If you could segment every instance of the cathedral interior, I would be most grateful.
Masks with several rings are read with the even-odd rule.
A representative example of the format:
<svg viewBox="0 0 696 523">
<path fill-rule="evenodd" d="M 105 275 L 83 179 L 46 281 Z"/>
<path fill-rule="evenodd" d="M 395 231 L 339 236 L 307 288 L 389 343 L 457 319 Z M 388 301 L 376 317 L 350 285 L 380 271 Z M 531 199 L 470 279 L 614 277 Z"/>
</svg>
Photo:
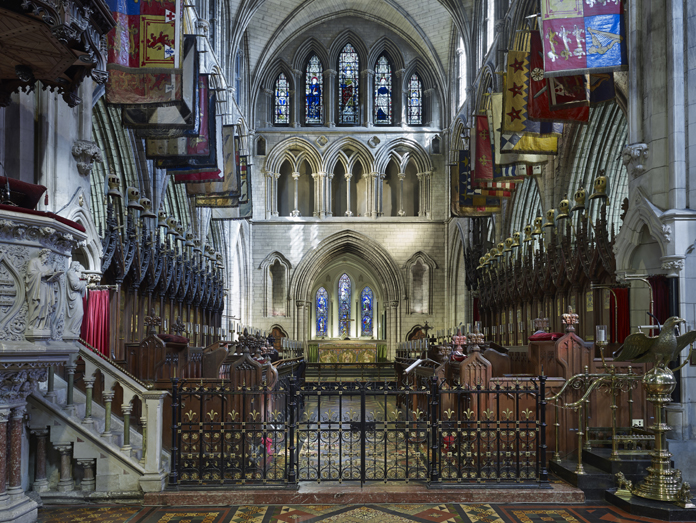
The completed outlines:
<svg viewBox="0 0 696 523">
<path fill-rule="evenodd" d="M 146 523 L 433 521 L 502 523 L 696 521 L 690 483 L 696 482 L 696 214 L 696 159 L 696 11 L 696 2 L 685 0 L 5 0 L 0 3 L 0 523 L 96 521 Z"/>
</svg>

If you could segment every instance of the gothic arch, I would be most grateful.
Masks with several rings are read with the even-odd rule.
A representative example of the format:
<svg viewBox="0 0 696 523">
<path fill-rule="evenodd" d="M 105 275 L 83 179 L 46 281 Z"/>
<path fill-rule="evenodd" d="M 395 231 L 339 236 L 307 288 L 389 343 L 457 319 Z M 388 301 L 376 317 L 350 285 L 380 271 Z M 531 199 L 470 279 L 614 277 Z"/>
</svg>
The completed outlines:
<svg viewBox="0 0 696 523">
<path fill-rule="evenodd" d="M 376 156 L 375 161 L 375 167 L 377 172 L 384 173 L 390 160 L 396 161 L 397 165 L 401 165 L 404 161 L 407 154 L 409 159 L 403 166 L 407 165 L 409 161 L 413 161 L 416 166 L 418 173 L 432 173 L 434 169 L 428 153 L 422 146 L 413 140 L 401 137 L 395 139 L 381 147 Z"/>
<path fill-rule="evenodd" d="M 403 277 L 400 269 L 386 249 L 367 236 L 351 230 L 344 230 L 326 238 L 314 249 L 308 252 L 296 267 L 290 283 L 290 298 L 296 301 L 312 301 L 311 287 L 316 278 L 321 272 L 335 257 L 345 254 L 352 254 L 362 259 L 372 267 L 381 281 L 376 282 L 380 287 L 379 292 L 384 298 L 386 302 L 398 304 L 405 293 L 405 287 Z"/>
<path fill-rule="evenodd" d="M 418 251 L 404 264 L 403 268 L 406 272 L 408 311 L 409 314 L 419 313 L 426 314 L 432 314 L 432 309 L 433 285 L 434 280 L 433 273 L 437 266 L 435 260 L 426 253 L 422 251 Z M 424 268 L 424 274 L 422 274 L 422 280 L 418 284 L 414 278 L 414 267 L 417 265 Z M 421 299 L 419 304 L 415 297 L 416 292 L 421 292 Z"/>
<path fill-rule="evenodd" d="M 273 173 L 279 173 L 281 165 L 287 160 L 291 165 L 294 171 L 298 171 L 303 161 L 308 161 L 313 173 L 321 172 L 323 164 L 321 155 L 311 143 L 304 139 L 296 137 L 291 137 L 276 144 L 266 157 L 265 166 L 265 171 Z"/>
<path fill-rule="evenodd" d="M 264 272 L 264 316 L 288 316 L 287 304 L 289 275 L 292 268 L 291 263 L 279 252 L 275 251 L 266 256 L 258 268 Z M 282 269 L 282 281 L 276 281 L 272 268 L 278 262 Z M 275 298 L 282 293 L 282 303 L 277 306 Z"/>
<path fill-rule="evenodd" d="M 322 63 L 324 70 L 331 69 L 329 62 L 329 58 L 325 46 L 313 37 L 310 37 L 301 44 L 296 51 L 293 58 L 292 67 L 295 71 L 300 71 L 303 75 L 307 61 L 315 53 Z"/>
<path fill-rule="evenodd" d="M 329 62 L 325 65 L 325 69 L 336 69 L 337 67 L 339 56 L 344 47 L 349 43 L 355 48 L 359 58 L 361 71 L 370 67 L 367 62 L 368 56 L 368 51 L 364 44 L 364 40 L 351 30 L 347 29 L 338 35 L 332 42 L 328 52 Z M 365 93 L 365 87 L 361 87 L 362 92 Z"/>
<path fill-rule="evenodd" d="M 385 53 L 391 61 L 394 69 L 392 72 L 396 74 L 399 71 L 405 69 L 404 59 L 400 50 L 390 39 L 385 36 L 383 36 L 373 44 L 369 51 L 369 54 L 367 58 L 367 67 L 371 69 L 383 52 Z"/>
<path fill-rule="evenodd" d="M 290 89 L 297 92 L 297 88 L 295 84 L 295 77 L 292 72 L 292 68 L 282 59 L 278 59 L 268 66 L 265 70 L 261 85 L 262 89 L 268 89 L 273 90 L 275 86 L 275 82 L 281 72 L 284 73 L 287 78 L 290 85 Z"/>
<path fill-rule="evenodd" d="M 326 172 L 332 173 L 338 161 L 342 163 L 347 172 L 352 169 L 357 162 L 361 162 L 365 174 L 373 171 L 375 161 L 371 152 L 363 143 L 356 139 L 351 137 L 343 137 L 330 145 L 325 152 L 322 162 L 322 170 Z M 346 150 L 353 150 L 349 155 Z"/>
</svg>

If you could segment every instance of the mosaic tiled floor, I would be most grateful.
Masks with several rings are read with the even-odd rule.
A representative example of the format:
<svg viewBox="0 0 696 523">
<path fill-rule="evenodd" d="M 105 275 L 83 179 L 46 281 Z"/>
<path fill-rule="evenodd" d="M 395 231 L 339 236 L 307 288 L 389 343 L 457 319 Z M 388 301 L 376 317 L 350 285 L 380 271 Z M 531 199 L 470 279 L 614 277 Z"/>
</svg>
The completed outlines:
<svg viewBox="0 0 696 523">
<path fill-rule="evenodd" d="M 130 506 L 104 507 L 50 507 L 39 509 L 39 523 L 206 523 L 358 523 L 373 522 L 404 523 L 409 522 L 428 523 L 651 523 L 657 520 L 630 515 L 617 508 L 606 505 L 544 505 L 536 506 L 522 505 L 402 504 L 395 505 L 384 504 L 380 505 L 320 505 L 211 507 L 147 507 L 143 508 Z"/>
</svg>

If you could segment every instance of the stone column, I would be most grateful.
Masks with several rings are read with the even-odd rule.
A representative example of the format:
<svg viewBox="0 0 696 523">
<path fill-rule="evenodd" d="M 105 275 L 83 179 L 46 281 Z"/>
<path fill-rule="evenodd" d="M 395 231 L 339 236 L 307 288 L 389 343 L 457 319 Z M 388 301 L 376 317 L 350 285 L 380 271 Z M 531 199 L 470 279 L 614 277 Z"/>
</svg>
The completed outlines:
<svg viewBox="0 0 696 523">
<path fill-rule="evenodd" d="M 147 414 L 147 430 L 143 434 L 143 449 L 148 450 L 144 454 L 144 463 L 145 473 L 140 480 L 141 489 L 146 492 L 160 491 L 164 488 L 167 475 L 162 469 L 162 434 L 165 429 L 163 421 L 164 398 L 168 391 L 154 390 L 144 392 L 141 398 L 143 412 Z"/>
<path fill-rule="evenodd" d="M 398 216 L 402 217 L 406 215 L 406 213 L 404 210 L 404 187 L 405 173 L 398 173 L 399 185 L 399 207 Z"/>
<path fill-rule="evenodd" d="M 39 428 L 37 429 L 31 429 L 30 434 L 34 436 L 36 443 L 35 466 L 35 475 L 33 485 L 33 490 L 37 492 L 45 492 L 49 490 L 46 469 L 47 449 L 46 445 L 49 432 L 47 428 Z"/>
<path fill-rule="evenodd" d="M 372 199 L 373 186 L 372 177 L 373 173 L 364 173 L 362 176 L 365 181 L 365 212 L 364 216 L 368 217 L 372 216 L 372 210 L 373 206 L 372 202 L 373 198 Z"/>
<path fill-rule="evenodd" d="M 371 214 L 372 218 L 376 219 L 379 215 L 379 209 L 380 189 L 379 185 L 380 181 L 380 174 L 376 172 L 371 172 L 373 173 L 369 173 L 370 179 L 370 183 L 372 187 Z"/>
<path fill-rule="evenodd" d="M 290 215 L 293 217 L 300 217 L 301 215 L 299 208 L 299 182 L 300 172 L 292 172 L 292 177 L 294 181 L 294 208 Z"/>
<path fill-rule="evenodd" d="M 94 491 L 96 487 L 95 472 L 96 463 L 96 459 L 93 458 L 89 459 L 78 459 L 77 464 L 83 468 L 83 478 L 81 484 L 81 490 L 84 492 L 90 492 Z"/>
<path fill-rule="evenodd" d="M 61 454 L 60 473 L 60 478 L 57 489 L 62 492 L 74 491 L 74 481 L 72 475 L 72 443 L 60 443 L 52 445 Z"/>
<path fill-rule="evenodd" d="M 313 215 L 323 220 L 326 216 L 326 188 L 327 172 L 319 172 L 311 174 L 314 180 L 315 192 L 315 208 Z"/>
<path fill-rule="evenodd" d="M 344 212 L 345 216 L 350 217 L 354 216 L 351 210 L 351 185 L 352 173 L 348 172 L 343 175 L 346 181 L 347 189 L 347 209 L 345 213 Z"/>
<path fill-rule="evenodd" d="M 327 173 L 325 183 L 325 200 L 326 206 L 325 204 L 326 213 L 325 213 L 327 217 L 333 217 L 332 200 L 332 182 L 334 175 L 333 173 Z"/>
<path fill-rule="evenodd" d="M 111 429 L 112 407 L 112 403 L 115 393 L 112 391 L 108 392 L 103 392 L 102 398 L 104 403 L 105 415 L 105 424 L 103 434 L 102 432 L 101 437 L 106 438 L 111 438 L 112 434 Z"/>
<path fill-rule="evenodd" d="M 303 105 L 302 101 L 304 97 L 304 92 L 302 89 L 302 84 L 303 72 L 299 70 L 293 69 L 292 71 L 294 82 L 294 92 L 297 96 L 292 96 L 291 101 L 292 110 L 291 108 L 292 127 L 299 128 L 304 121 L 304 115 L 302 109 Z"/>
<path fill-rule="evenodd" d="M 388 311 L 387 315 L 389 339 L 388 350 L 388 357 L 393 359 L 394 355 L 394 347 L 400 338 L 399 336 L 398 315 L 398 301 L 393 301 L 385 304 L 385 307 L 388 307 Z"/>
<path fill-rule="evenodd" d="M 324 119 L 326 127 L 335 127 L 336 118 L 335 114 L 336 84 L 336 77 L 337 73 L 336 70 L 328 69 L 324 71 L 324 100 L 323 98 L 324 105 Z"/>
<path fill-rule="evenodd" d="M 48 370 L 48 377 L 47 394 L 45 395 L 45 399 L 51 402 L 55 402 L 56 398 L 55 385 L 54 377 L 55 379 L 55 367 L 51 366 Z"/>
<path fill-rule="evenodd" d="M 421 217 L 425 216 L 425 209 L 424 205 L 425 201 L 424 190 L 424 173 L 417 173 L 418 184 L 419 198 L 419 206 L 417 214 L 420 218 Z"/>
<path fill-rule="evenodd" d="M 123 444 L 120 449 L 123 452 L 129 455 L 132 448 L 130 444 L 130 415 L 133 408 L 132 404 L 122 404 L 123 424 Z"/>
<path fill-rule="evenodd" d="M 265 212 L 266 219 L 269 219 L 272 215 L 274 195 L 273 188 L 273 173 L 267 171 L 263 174 L 265 174 L 266 199 Z"/>
<path fill-rule="evenodd" d="M 273 194 L 272 200 L 271 213 L 272 217 L 278 217 L 279 213 L 278 212 L 278 200 L 279 196 L 278 189 L 278 180 L 281 174 L 277 173 L 272 173 L 272 196 Z"/>
<path fill-rule="evenodd" d="M 21 482 L 22 447 L 23 425 L 23 418 L 26 412 L 26 406 L 14 407 L 11 412 L 10 429 L 9 485 L 7 491 L 9 495 L 16 495 L 23 494 Z"/>
<path fill-rule="evenodd" d="M 93 388 L 95 379 L 94 378 L 90 379 L 84 379 L 86 400 L 85 407 L 85 416 L 82 423 L 89 425 L 93 423 L 92 413 L 93 393 Z"/>
<path fill-rule="evenodd" d="M 0 502 L 6 501 L 8 497 L 6 480 L 7 476 L 7 462 L 5 458 L 8 454 L 8 423 L 10 416 L 10 411 L 4 409 L 0 411 L 0 457 L 3 459 L 0 459 Z"/>
<path fill-rule="evenodd" d="M 71 414 L 75 411 L 74 398 L 74 375 L 76 370 L 77 364 L 71 359 L 70 363 L 66 364 L 65 368 L 68 375 L 67 384 L 67 399 L 66 404 L 63 409 Z"/>
<path fill-rule="evenodd" d="M 304 340 L 303 333 L 304 317 L 303 319 L 304 313 L 304 302 L 299 300 L 295 302 L 296 308 L 296 324 L 295 328 L 296 338 L 299 342 Z"/>
<path fill-rule="evenodd" d="M 373 96 L 374 90 L 373 82 L 374 76 L 374 71 L 370 69 L 366 69 L 361 72 L 362 82 L 362 91 L 364 98 L 364 102 L 362 105 L 364 108 L 363 125 L 368 128 L 373 126 L 373 110 L 374 100 Z M 392 104 L 393 102 L 393 92 L 392 94 Z"/>
<path fill-rule="evenodd" d="M 383 189 L 384 181 L 386 177 L 386 173 L 379 173 L 377 181 L 378 195 L 377 204 L 378 202 L 378 216 L 383 216 Z"/>
</svg>

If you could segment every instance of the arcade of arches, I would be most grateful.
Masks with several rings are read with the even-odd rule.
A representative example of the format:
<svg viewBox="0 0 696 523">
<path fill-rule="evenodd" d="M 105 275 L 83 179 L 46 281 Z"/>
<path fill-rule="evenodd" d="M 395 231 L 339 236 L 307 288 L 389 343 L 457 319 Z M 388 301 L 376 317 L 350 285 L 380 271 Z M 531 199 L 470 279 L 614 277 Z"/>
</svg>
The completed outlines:
<svg viewBox="0 0 696 523">
<path fill-rule="evenodd" d="M 587 499 L 603 498 L 616 479 L 603 471 L 601 492 L 577 479 L 578 432 L 586 438 L 579 460 L 595 471 L 612 456 L 641 455 L 642 467 L 621 469 L 637 490 L 655 447 L 668 440 L 676 469 L 668 501 L 681 503 L 696 475 L 696 359 L 685 349 L 667 363 L 676 376 L 670 403 L 657 412 L 637 380 L 599 387 L 610 359 L 632 332 L 656 334 L 669 316 L 685 319 L 681 333 L 696 327 L 696 217 L 696 159 L 696 3 L 685 0 L 575 1 L 625 24 L 618 41 L 592 26 L 595 41 L 557 32 L 542 42 L 555 47 L 538 61 L 531 51 L 544 24 L 561 16 L 542 10 L 562 0 L 192 0 L 187 3 L 102 0 L 67 0 L 78 19 L 64 37 L 54 21 L 69 16 L 46 0 L 0 5 L 0 37 L 0 47 L 11 49 L 0 62 L 0 369 L 0 454 L 0 520 L 35 521 L 39 497 L 47 504 L 116 493 L 133 502 L 189 481 L 295 483 L 323 478 L 369 484 L 380 472 L 311 448 L 311 432 L 321 440 L 321 400 L 310 387 L 342 387 L 365 405 L 379 403 L 364 383 L 386 382 L 396 390 L 428 390 L 428 397 L 389 397 L 383 408 L 427 415 L 412 426 L 439 427 L 441 434 L 406 438 L 404 460 L 384 465 L 385 479 L 431 482 L 543 482 L 547 468 Z M 474 389 L 497 391 L 526 379 L 537 410 L 547 397 L 579 407 L 573 376 L 586 372 L 599 381 L 583 413 L 549 404 L 529 449 L 507 442 L 528 459 L 474 453 L 437 412 L 438 407 L 464 424 L 464 412 L 474 413 Z M 234 417 L 216 421 L 217 395 L 204 413 L 207 391 L 188 396 L 184 385 L 198 379 L 265 387 L 278 397 L 247 406 L 250 396 L 224 398 L 239 408 L 288 416 L 248 442 L 255 450 L 211 450 L 192 443 L 185 421 L 234 434 Z M 341 446 L 361 442 L 341 456 L 401 455 L 396 440 L 369 436 L 376 418 L 338 420 Z M 136 36 L 162 3 L 159 25 L 176 28 L 177 41 Z M 519 56 L 526 56 L 524 122 L 514 131 Z M 615 50 L 617 67 L 567 69 L 566 61 L 609 60 Z M 616 356 L 615 371 L 639 376 L 652 370 L 652 360 L 631 366 Z M 30 54 L 12 32 L 22 27 L 41 35 Z M 200 451 L 218 464 L 214 473 L 190 457 Z M 560 101 L 571 97 L 568 77 L 584 86 L 569 107 Z M 549 117 L 531 118 L 534 100 L 542 99 Z M 507 390 L 506 400 L 525 412 L 526 400 Z M 611 417 L 609 388 L 620 403 L 618 417 Z M 60 56 L 52 69 L 33 56 Z M 386 445 L 374 455 L 365 446 L 379 440 Z M 302 402 L 285 398 L 291 382 Z M 254 454 L 241 466 L 228 456 Z M 171 387 L 174 377 L 181 388 L 179 404 Z M 335 470 L 320 461 L 338 459 Z M 200 414 L 183 406 L 201 405 Z"/>
</svg>

